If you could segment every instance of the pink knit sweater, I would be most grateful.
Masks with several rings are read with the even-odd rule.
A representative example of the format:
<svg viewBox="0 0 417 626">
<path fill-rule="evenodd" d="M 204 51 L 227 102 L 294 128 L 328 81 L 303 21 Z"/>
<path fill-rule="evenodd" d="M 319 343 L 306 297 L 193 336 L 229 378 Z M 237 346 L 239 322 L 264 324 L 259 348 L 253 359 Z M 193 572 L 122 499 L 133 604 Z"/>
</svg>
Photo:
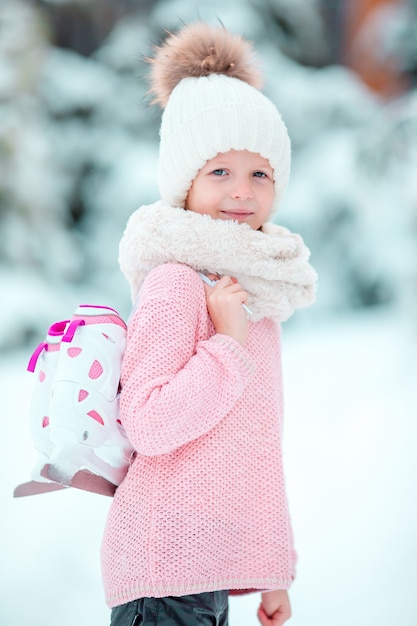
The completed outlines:
<svg viewBox="0 0 417 626">
<path fill-rule="evenodd" d="M 224 589 L 235 591 L 284 589 L 289 587 L 295 575 L 295 555 L 284 484 L 281 454 L 282 419 L 283 415 L 279 325 L 266 318 L 250 325 L 249 336 L 244 347 L 230 337 L 217 334 L 208 315 L 203 284 L 197 273 L 185 264 L 163 264 L 151 271 L 143 284 L 139 306 L 129 324 L 127 348 L 122 371 L 121 417 L 129 438 L 137 453 L 127 476 L 117 491 L 110 510 L 102 546 L 102 569 L 107 602 L 110 608 L 141 597 L 179 595 Z"/>
</svg>

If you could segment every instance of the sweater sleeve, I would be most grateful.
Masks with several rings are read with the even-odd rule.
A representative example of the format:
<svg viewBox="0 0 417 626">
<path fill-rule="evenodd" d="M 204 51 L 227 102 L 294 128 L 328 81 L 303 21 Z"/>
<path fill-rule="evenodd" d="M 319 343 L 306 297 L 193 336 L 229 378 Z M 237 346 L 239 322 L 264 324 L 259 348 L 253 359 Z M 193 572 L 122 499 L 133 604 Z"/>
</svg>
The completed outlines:
<svg viewBox="0 0 417 626">
<path fill-rule="evenodd" d="M 142 455 L 153 456 L 172 452 L 181 446 L 209 432 L 229 413 L 240 397 L 252 375 L 254 367 L 250 354 L 236 341 L 228 336 L 217 334 L 203 340 L 196 340 L 199 318 L 206 297 L 201 281 L 193 270 L 182 265 L 168 264 L 154 270 L 148 276 L 143 286 L 140 304 L 130 323 L 127 346 L 122 366 L 121 419 L 132 446 Z"/>
</svg>

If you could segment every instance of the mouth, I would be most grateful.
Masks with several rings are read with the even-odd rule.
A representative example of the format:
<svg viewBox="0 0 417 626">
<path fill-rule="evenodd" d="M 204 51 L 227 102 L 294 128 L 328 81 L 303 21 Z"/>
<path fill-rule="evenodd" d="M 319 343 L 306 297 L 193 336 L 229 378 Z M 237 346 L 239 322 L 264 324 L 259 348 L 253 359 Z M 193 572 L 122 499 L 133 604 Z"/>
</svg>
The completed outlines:
<svg viewBox="0 0 417 626">
<path fill-rule="evenodd" d="M 242 221 L 243 221 L 253 215 L 253 212 L 241 209 L 235 209 L 237 210 L 227 211 L 221 211 L 221 214 L 227 219 Z"/>
</svg>

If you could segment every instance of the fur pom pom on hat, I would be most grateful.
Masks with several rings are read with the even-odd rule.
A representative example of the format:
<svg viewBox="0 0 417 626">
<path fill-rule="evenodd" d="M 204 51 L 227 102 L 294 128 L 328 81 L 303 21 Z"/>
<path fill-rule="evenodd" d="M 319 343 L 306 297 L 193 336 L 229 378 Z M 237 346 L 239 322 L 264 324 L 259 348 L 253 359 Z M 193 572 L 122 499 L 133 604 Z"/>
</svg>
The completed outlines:
<svg viewBox="0 0 417 626">
<path fill-rule="evenodd" d="M 233 150 L 247 150 L 259 154 L 268 160 L 274 171 L 275 189 L 275 207 L 279 204 L 288 183 L 291 155 L 290 140 L 284 123 L 277 109 L 269 99 L 259 91 L 262 82 L 260 73 L 254 58 L 251 44 L 238 35 L 231 34 L 223 27 L 214 27 L 201 23 L 184 27 L 178 34 L 170 34 L 163 44 L 155 49 L 155 56 L 147 61 L 151 62 L 150 91 L 154 98 L 153 102 L 164 108 L 160 132 L 160 150 L 158 168 L 158 182 L 162 200 L 173 206 L 184 207 L 187 194 L 196 175 L 206 162 L 218 154 Z"/>
</svg>

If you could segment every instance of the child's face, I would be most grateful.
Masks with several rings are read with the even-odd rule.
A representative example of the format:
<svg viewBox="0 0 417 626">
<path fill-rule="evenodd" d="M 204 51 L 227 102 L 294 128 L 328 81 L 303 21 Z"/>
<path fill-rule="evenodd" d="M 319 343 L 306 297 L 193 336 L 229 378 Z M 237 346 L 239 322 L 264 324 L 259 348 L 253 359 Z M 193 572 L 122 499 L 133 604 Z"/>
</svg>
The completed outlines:
<svg viewBox="0 0 417 626">
<path fill-rule="evenodd" d="M 230 220 L 236 220 L 241 223 L 246 223 L 252 228 L 256 230 L 267 220 L 271 212 L 275 193 L 273 171 L 268 161 L 259 155 L 246 150 L 240 151 L 232 150 L 225 153 L 220 153 L 206 163 L 196 176 L 188 193 L 185 208 L 201 214 L 206 214 L 215 219 Z"/>
</svg>

